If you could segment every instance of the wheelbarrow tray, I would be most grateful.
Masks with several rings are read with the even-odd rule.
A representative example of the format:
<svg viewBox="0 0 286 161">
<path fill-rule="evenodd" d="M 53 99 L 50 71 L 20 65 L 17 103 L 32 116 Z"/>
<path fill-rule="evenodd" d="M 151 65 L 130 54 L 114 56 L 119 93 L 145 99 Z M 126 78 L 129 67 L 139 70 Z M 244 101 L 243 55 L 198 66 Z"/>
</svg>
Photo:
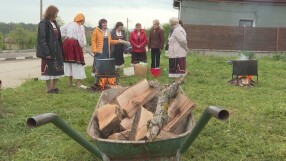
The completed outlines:
<svg viewBox="0 0 286 161">
<path fill-rule="evenodd" d="M 174 137 L 152 141 L 144 141 L 146 140 L 138 141 L 129 141 L 115 140 L 99 138 L 95 133 L 94 127 L 95 123 L 94 117 L 97 109 L 111 101 L 126 89 L 128 89 L 124 87 L 117 86 L 114 88 L 103 91 L 97 104 L 94 112 L 87 128 L 87 132 L 96 144 L 99 150 L 107 156 L 111 160 L 137 160 L 135 161 L 144 160 L 180 160 L 180 155 L 179 157 L 178 151 L 182 145 L 185 141 L 187 137 L 191 132 L 194 125 L 194 119 L 191 113 L 185 120 L 185 126 L 187 127 L 187 131 Z"/>
</svg>

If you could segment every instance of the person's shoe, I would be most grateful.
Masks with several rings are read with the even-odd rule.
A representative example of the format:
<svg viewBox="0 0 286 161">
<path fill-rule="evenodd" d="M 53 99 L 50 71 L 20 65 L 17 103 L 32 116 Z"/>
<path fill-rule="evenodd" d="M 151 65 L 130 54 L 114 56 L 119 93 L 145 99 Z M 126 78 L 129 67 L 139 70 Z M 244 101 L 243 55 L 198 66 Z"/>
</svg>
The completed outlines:
<svg viewBox="0 0 286 161">
<path fill-rule="evenodd" d="M 58 88 L 54 88 L 50 91 L 52 91 L 52 93 L 58 94 L 59 93 L 59 89 Z"/>
<path fill-rule="evenodd" d="M 54 94 L 58 94 L 59 93 L 59 89 L 57 88 L 53 89 L 51 89 L 45 93 Z"/>
<path fill-rule="evenodd" d="M 79 88 L 80 89 L 87 89 L 88 87 L 84 85 L 80 85 Z"/>
</svg>

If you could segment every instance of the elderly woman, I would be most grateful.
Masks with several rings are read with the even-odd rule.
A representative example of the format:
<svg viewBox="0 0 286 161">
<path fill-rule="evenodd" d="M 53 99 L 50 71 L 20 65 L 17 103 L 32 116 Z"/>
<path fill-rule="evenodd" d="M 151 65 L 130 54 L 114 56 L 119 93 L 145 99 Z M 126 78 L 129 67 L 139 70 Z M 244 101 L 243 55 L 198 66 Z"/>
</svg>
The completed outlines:
<svg viewBox="0 0 286 161">
<path fill-rule="evenodd" d="M 57 80 L 64 75 L 64 71 L 62 55 L 61 33 L 56 21 L 56 18 L 59 11 L 57 7 L 50 5 L 46 10 L 44 15 L 44 19 L 39 23 L 38 31 L 37 44 L 37 50 L 36 54 L 38 58 L 39 57 L 42 58 L 41 63 L 41 75 L 40 79 L 46 81 L 46 93 L 56 94 L 59 93 L 59 89 L 56 87 L 57 83 Z"/>
<path fill-rule="evenodd" d="M 81 13 L 80 13 L 75 16 L 74 21 L 75 22 L 69 23 L 61 27 L 61 31 L 62 35 L 65 39 L 63 43 L 64 66 L 64 70 L 65 76 L 69 76 L 68 85 L 70 86 L 73 84 L 71 80 L 76 79 L 76 82 L 77 88 L 86 89 L 87 87 L 81 84 L 81 80 L 86 78 L 85 70 L 84 68 L 85 62 L 82 48 L 86 45 L 86 42 L 85 29 L 83 25 L 85 22 L 85 16 Z"/>
<path fill-rule="evenodd" d="M 185 75 L 186 71 L 186 55 L 188 50 L 189 50 L 187 46 L 186 32 L 183 27 L 179 24 L 179 20 L 176 18 L 174 17 L 169 20 L 169 23 L 173 31 L 171 35 L 170 35 L 168 39 L 169 49 L 169 77 L 174 78 L 176 79 L 174 80 L 178 80 L 178 78 Z"/>
<path fill-rule="evenodd" d="M 159 20 L 155 19 L 154 21 L 153 19 L 153 26 L 150 31 L 150 34 L 148 43 L 148 47 L 149 51 L 151 48 L 151 68 L 150 70 L 152 75 L 154 76 L 158 76 L 160 73 L 160 58 L 161 50 L 163 50 L 164 44 L 164 31 L 161 29 Z"/>
<path fill-rule="evenodd" d="M 141 25 L 140 23 L 136 23 L 135 28 L 133 32 L 131 32 L 130 37 L 130 42 L 132 47 L 131 64 L 136 64 L 140 62 L 142 62 L 146 63 L 147 61 L 146 50 L 145 46 L 147 45 L 147 36 L 145 32 L 141 27 Z"/>
</svg>

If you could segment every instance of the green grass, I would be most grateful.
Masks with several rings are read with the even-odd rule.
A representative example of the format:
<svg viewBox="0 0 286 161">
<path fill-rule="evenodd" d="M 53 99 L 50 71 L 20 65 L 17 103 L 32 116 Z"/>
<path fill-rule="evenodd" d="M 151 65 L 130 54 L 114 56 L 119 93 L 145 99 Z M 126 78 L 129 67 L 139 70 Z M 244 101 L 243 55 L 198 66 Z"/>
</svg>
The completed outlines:
<svg viewBox="0 0 286 161">
<path fill-rule="evenodd" d="M 269 58 L 259 58 L 259 84 L 253 88 L 239 87 L 228 84 L 227 82 L 231 77 L 231 66 L 225 62 L 233 58 L 227 57 L 222 57 L 193 55 L 188 57 L 187 63 L 187 67 L 190 74 L 183 86 L 187 96 L 196 102 L 197 107 L 193 112 L 196 121 L 198 119 L 205 108 L 210 105 L 220 106 L 226 108 L 230 113 L 230 119 L 226 122 L 222 122 L 212 119 L 198 137 L 188 151 L 184 156 L 184 160 L 217 160 L 222 161 L 235 160 L 265 160 L 278 161 L 285 160 L 286 156 L 286 67 L 285 61 L 279 61 Z M 90 93 L 86 91 L 67 87 L 67 79 L 60 79 L 58 87 L 63 91 L 58 95 L 50 95 L 44 93 L 44 81 L 28 81 L 18 88 L 12 89 L 5 89 L 1 91 L 2 99 L 3 116 L 0 119 L 0 160 L 50 160 L 96 160 L 94 156 L 72 140 L 51 124 L 35 129 L 26 129 L 25 122 L 28 117 L 48 112 L 52 112 L 56 113 L 60 116 L 69 124 L 86 138 L 90 139 L 86 132 L 87 126 L 99 97 L 100 93 Z M 125 86 L 133 84 L 142 79 L 137 77 L 120 78 L 120 84 Z M 93 79 L 90 75 L 91 67 L 86 68 L 88 78 L 83 83 L 87 85 L 93 83 Z M 167 76 L 167 70 L 162 70 L 163 74 L 158 80 L 164 83 L 170 82 Z M 167 69 L 168 59 L 162 57 L 162 67 Z M 126 65 L 130 63 L 130 58 L 126 58 Z M 150 62 L 150 55 L 147 61 Z M 148 74 L 147 78 L 152 79 Z"/>
</svg>

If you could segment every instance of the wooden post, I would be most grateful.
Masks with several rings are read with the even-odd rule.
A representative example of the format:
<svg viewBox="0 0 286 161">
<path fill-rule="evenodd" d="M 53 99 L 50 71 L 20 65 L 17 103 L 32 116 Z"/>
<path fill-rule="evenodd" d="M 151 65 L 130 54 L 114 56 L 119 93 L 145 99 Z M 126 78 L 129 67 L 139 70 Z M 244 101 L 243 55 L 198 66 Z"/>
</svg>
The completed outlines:
<svg viewBox="0 0 286 161">
<path fill-rule="evenodd" d="M 280 28 L 277 29 L 276 43 L 276 53 L 279 49 L 279 34 Z"/>
</svg>

